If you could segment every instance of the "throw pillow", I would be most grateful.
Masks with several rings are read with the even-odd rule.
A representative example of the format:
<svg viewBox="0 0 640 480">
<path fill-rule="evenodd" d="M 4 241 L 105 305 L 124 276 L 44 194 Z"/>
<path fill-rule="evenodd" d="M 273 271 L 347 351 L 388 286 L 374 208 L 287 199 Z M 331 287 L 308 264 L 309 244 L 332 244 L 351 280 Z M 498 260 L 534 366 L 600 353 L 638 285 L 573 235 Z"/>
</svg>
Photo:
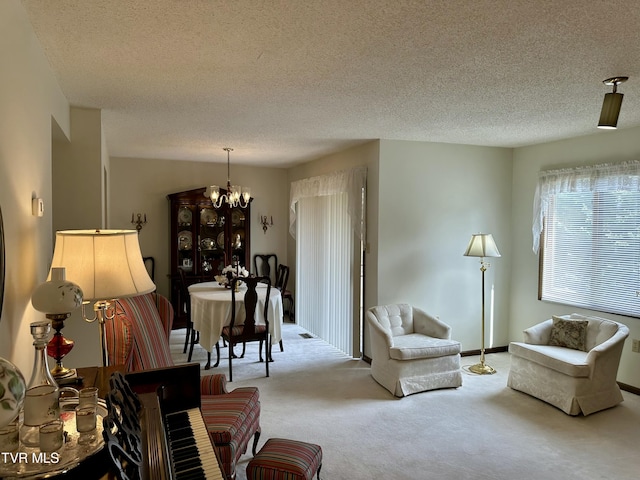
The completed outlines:
<svg viewBox="0 0 640 480">
<path fill-rule="evenodd" d="M 586 351 L 586 343 L 588 320 L 567 320 L 553 316 L 553 323 L 548 344 L 554 346 L 559 346 L 577 350 Z"/>
</svg>

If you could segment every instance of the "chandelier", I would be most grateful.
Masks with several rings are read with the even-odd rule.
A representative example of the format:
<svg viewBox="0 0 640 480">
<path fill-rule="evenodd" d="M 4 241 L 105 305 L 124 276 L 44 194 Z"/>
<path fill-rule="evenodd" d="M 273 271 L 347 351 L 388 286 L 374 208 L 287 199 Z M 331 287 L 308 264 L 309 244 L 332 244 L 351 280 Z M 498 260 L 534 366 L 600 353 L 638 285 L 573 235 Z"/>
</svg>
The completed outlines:
<svg viewBox="0 0 640 480">
<path fill-rule="evenodd" d="M 227 147 L 222 149 L 227 152 L 227 179 L 226 194 L 220 194 L 220 187 L 214 184 L 206 189 L 205 196 L 210 197 L 214 207 L 219 208 L 226 202 L 230 207 L 234 208 L 238 207 L 242 208 L 246 208 L 249 204 L 251 198 L 250 189 L 239 185 L 231 185 L 230 178 L 230 152 L 234 149 Z"/>
</svg>

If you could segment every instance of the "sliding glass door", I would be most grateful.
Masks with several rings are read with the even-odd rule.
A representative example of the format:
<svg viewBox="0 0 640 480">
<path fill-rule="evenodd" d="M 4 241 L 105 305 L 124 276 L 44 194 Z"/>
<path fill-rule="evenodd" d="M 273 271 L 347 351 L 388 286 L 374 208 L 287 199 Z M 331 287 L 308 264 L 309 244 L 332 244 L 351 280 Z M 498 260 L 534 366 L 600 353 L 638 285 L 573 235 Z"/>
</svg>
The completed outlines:
<svg viewBox="0 0 640 480">
<path fill-rule="evenodd" d="M 362 267 L 362 247 L 365 241 L 365 205 L 367 172 L 365 166 L 292 182 L 290 205 L 290 233 L 296 240 L 296 320 L 301 326 L 351 356 L 359 358 L 361 353 Z"/>
</svg>

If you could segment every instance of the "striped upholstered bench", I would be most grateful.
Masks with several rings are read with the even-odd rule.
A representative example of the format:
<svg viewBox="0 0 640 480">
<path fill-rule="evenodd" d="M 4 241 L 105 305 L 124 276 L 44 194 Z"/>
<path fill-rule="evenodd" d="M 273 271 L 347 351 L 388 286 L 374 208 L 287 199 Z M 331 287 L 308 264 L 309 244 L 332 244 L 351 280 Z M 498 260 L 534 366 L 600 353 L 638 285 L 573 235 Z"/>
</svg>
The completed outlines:
<svg viewBox="0 0 640 480">
<path fill-rule="evenodd" d="M 322 450 L 320 446 L 300 441 L 276 438 L 268 440 L 259 452 L 249 462 L 246 469 L 247 480 L 311 480 L 315 474 L 320 480 L 320 471 L 322 464 Z"/>
</svg>

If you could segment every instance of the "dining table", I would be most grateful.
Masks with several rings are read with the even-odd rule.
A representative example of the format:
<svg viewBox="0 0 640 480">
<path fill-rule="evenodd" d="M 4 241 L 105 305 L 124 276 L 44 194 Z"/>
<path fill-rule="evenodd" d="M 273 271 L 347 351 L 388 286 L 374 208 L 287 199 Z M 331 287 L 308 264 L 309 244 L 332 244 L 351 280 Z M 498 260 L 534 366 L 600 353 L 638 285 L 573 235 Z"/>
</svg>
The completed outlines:
<svg viewBox="0 0 640 480">
<path fill-rule="evenodd" d="M 231 323 L 232 307 L 232 294 L 231 289 L 214 281 L 191 284 L 188 288 L 191 305 L 191 318 L 194 330 L 199 332 L 199 343 L 208 353 L 208 361 L 205 369 L 209 369 L 211 352 L 220 339 L 223 327 L 227 326 Z M 272 345 L 281 342 L 281 328 L 283 320 L 283 306 L 281 292 L 273 286 L 270 291 L 267 314 Z M 266 300 L 267 284 L 259 283 L 256 289 L 258 297 L 258 302 L 256 308 L 256 324 L 265 324 L 263 314 Z M 246 314 L 244 304 L 245 287 L 241 285 L 235 294 L 236 308 L 236 324 L 243 325 Z"/>
</svg>

